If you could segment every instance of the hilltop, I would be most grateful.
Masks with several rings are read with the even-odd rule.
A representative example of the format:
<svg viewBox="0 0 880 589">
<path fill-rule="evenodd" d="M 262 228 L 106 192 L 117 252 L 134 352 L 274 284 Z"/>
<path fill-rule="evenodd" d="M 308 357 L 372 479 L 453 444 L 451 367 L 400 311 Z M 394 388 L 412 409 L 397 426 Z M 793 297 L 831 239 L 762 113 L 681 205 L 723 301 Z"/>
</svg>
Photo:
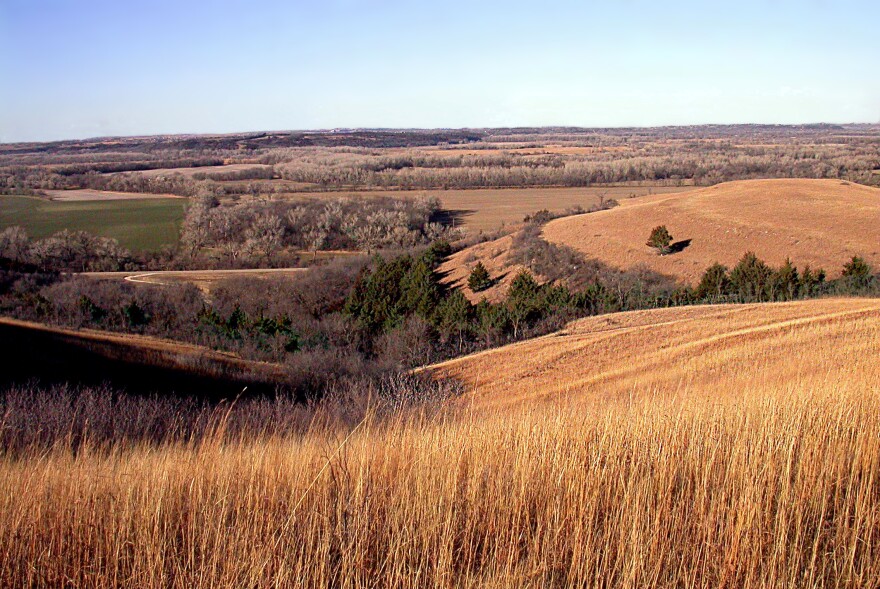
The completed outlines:
<svg viewBox="0 0 880 589">
<path fill-rule="evenodd" d="M 590 257 L 623 270 L 642 265 L 660 273 L 670 275 L 692 284 L 698 281 L 706 267 L 717 261 L 731 267 L 749 250 L 772 265 L 780 265 L 789 257 L 797 266 L 823 267 L 831 277 L 839 276 L 843 264 L 854 255 L 860 255 L 876 267 L 880 262 L 880 189 L 834 180 L 781 179 L 736 181 L 679 194 L 648 196 L 623 201 L 619 207 L 606 211 L 554 220 L 546 225 L 542 236 L 550 243 L 568 246 Z M 681 251 L 660 257 L 644 243 L 654 226 L 666 225 Z"/>
</svg>

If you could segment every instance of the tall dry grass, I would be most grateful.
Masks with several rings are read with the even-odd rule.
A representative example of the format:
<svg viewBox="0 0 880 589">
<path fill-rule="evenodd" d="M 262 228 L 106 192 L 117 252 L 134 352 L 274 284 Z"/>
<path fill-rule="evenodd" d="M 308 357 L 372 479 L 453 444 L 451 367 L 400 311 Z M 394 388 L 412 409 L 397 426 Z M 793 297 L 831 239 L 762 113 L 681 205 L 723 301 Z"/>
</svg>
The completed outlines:
<svg viewBox="0 0 880 589">
<path fill-rule="evenodd" d="M 64 444 L 0 459 L 0 586 L 199 587 L 460 587 L 584 586 L 599 587 L 876 587 L 880 582 L 880 389 L 871 358 L 853 358 L 853 372 L 843 380 L 838 372 L 803 379 L 784 371 L 774 380 L 765 369 L 779 360 L 768 358 L 743 367 L 738 378 L 706 390 L 686 381 L 663 389 L 634 377 L 630 393 L 594 403 L 562 400 L 490 410 L 459 407 L 431 416 L 407 413 L 380 420 L 369 416 L 348 431 L 317 428 L 299 434 L 240 436 L 225 435 L 221 422 L 200 438 L 159 444 L 100 446 L 81 443 L 74 452 Z M 823 342 L 805 335 L 801 346 L 787 351 L 821 367 L 828 359 Z M 741 383 L 753 373 L 756 385 L 743 391 Z M 722 346 L 706 354 L 726 354 Z"/>
<path fill-rule="evenodd" d="M 546 587 L 880 587 L 880 411 L 880 318 L 872 301 L 827 300 L 732 309 L 723 307 L 619 315 L 613 330 L 558 336 L 471 359 L 522 365 L 529 354 L 576 361 L 582 368 L 568 372 L 569 385 L 532 368 L 517 377 L 533 383 L 531 401 L 518 391 L 519 404 L 488 404 L 476 394 L 438 411 L 435 405 L 367 416 L 345 428 L 317 419 L 311 427 L 285 427 L 285 411 L 255 403 L 245 414 L 215 410 L 187 436 L 127 436 L 120 442 L 105 433 L 129 422 L 71 423 L 71 435 L 34 436 L 31 444 L 4 447 L 0 456 L 0 586 L 189 587 Z M 17 413 L 0 414 L 0 430 L 14 426 L 24 407 L 66 409 L 20 396 Z M 77 415 L 92 415 L 101 402 L 87 399 Z M 601 370 L 614 376 L 585 381 L 583 373 Z M 542 382 L 561 391 L 542 398 Z"/>
</svg>

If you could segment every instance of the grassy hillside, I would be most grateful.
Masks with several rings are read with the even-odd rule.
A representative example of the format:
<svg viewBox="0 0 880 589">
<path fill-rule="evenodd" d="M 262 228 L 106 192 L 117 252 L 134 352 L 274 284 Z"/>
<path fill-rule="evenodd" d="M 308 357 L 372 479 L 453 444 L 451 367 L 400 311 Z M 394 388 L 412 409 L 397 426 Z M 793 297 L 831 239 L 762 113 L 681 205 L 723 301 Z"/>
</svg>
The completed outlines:
<svg viewBox="0 0 880 589">
<path fill-rule="evenodd" d="M 43 382 L 72 382 L 96 385 L 106 383 L 140 393 L 171 392 L 193 394 L 213 398 L 234 397 L 246 386 L 251 392 L 270 393 L 284 380 L 284 368 L 275 364 L 245 360 L 233 354 L 216 351 L 206 347 L 149 336 L 84 329 L 77 330 L 0 317 L 0 354 L 8 364 L 0 379 L 0 387 L 12 382 L 26 382 L 31 379 L 39 379 Z"/>
<path fill-rule="evenodd" d="M 133 250 L 154 250 L 163 246 L 176 243 L 186 201 L 182 199 L 151 198 L 123 200 L 58 202 L 24 196 L 0 196 L 0 229 L 14 225 L 24 226 L 31 237 L 41 238 L 62 230 L 83 230 L 95 234 L 117 239 L 124 246 Z"/>
<path fill-rule="evenodd" d="M 441 363 L 431 368 L 436 375 L 461 379 L 471 387 L 468 402 L 480 406 L 495 406 L 549 400 L 592 402 L 611 396 L 652 395 L 682 388 L 712 394 L 719 390 L 744 391 L 759 388 L 764 383 L 808 387 L 814 379 L 835 376 L 842 384 L 880 373 L 877 366 L 869 363 L 880 353 L 880 299 L 821 299 L 786 303 L 739 305 L 710 305 L 618 313 L 587 318 L 571 323 L 564 331 Z"/>
<path fill-rule="evenodd" d="M 494 587 L 598 586 L 609 587 L 868 587 L 880 584 L 880 419 L 876 410 L 880 395 L 880 300 L 830 300 L 766 306 L 692 308 L 600 318 L 573 326 L 569 332 L 436 367 L 469 379 L 476 392 L 439 415 L 404 414 L 383 420 L 369 417 L 349 431 L 312 427 L 306 435 L 280 436 L 265 432 L 230 439 L 219 426 L 208 439 L 154 446 L 95 447 L 84 443 L 74 453 L 63 444 L 27 456 L 0 456 L 0 584 L 171 587 L 301 586 Z"/>
<path fill-rule="evenodd" d="M 839 275 L 842 265 L 854 255 L 861 255 L 874 265 L 880 265 L 880 189 L 834 180 L 798 180 L 786 179 L 730 182 L 681 194 L 653 196 L 623 201 L 620 207 L 608 211 L 560 219 L 549 223 L 542 234 L 549 242 L 567 245 L 591 257 L 621 269 L 643 264 L 653 270 L 695 283 L 706 268 L 716 261 L 732 267 L 748 249 L 772 265 L 780 266 L 788 256 L 796 264 L 825 268 L 831 277 Z M 666 225 L 681 251 L 662 257 L 645 244 L 652 227 Z"/>
</svg>

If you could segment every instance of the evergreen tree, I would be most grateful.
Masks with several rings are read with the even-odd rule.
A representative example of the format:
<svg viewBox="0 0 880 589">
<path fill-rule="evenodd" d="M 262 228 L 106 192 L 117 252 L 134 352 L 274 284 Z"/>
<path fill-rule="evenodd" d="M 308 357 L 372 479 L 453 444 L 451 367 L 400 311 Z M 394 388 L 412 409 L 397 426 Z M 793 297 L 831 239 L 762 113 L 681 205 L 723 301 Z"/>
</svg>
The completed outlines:
<svg viewBox="0 0 880 589">
<path fill-rule="evenodd" d="M 494 305 L 483 299 L 476 306 L 474 310 L 476 317 L 476 328 L 480 336 L 483 337 L 487 345 L 493 342 L 507 329 L 510 322 L 508 312 L 506 306 L 502 305 Z"/>
<path fill-rule="evenodd" d="M 130 328 L 138 328 L 146 325 L 149 321 L 149 317 L 141 306 L 138 305 L 136 301 L 133 301 L 122 308 L 122 314 Z"/>
<path fill-rule="evenodd" d="M 730 277 L 732 289 L 741 302 L 753 302 L 766 300 L 770 282 L 774 271 L 761 260 L 752 252 L 747 252 L 730 273 Z"/>
<path fill-rule="evenodd" d="M 813 296 L 818 293 L 823 286 L 825 282 L 826 275 L 824 270 L 820 269 L 814 272 L 808 264 L 801 274 L 799 280 L 799 291 L 802 296 L 808 297 Z"/>
<path fill-rule="evenodd" d="M 860 290 L 867 289 L 873 281 L 872 270 L 869 264 L 862 258 L 858 256 L 853 256 L 851 260 L 844 265 L 842 276 L 843 281 L 848 290 Z"/>
<path fill-rule="evenodd" d="M 772 300 L 792 300 L 797 298 L 799 294 L 800 280 L 796 267 L 792 264 L 791 260 L 787 258 L 783 266 L 776 270 L 772 280 L 772 291 L 770 294 Z"/>
<path fill-rule="evenodd" d="M 608 288 L 602 282 L 596 281 L 589 285 L 586 289 L 574 295 L 573 300 L 573 305 L 577 308 L 587 312 L 588 315 L 595 315 L 620 310 L 621 303 L 617 294 Z"/>
<path fill-rule="evenodd" d="M 400 283 L 401 293 L 400 312 L 407 315 L 415 313 L 427 320 L 431 319 L 437 307 L 443 299 L 445 292 L 445 288 L 440 282 L 438 277 L 426 259 L 422 257 L 414 262 Z"/>
<path fill-rule="evenodd" d="M 442 261 L 452 253 L 452 249 L 449 243 L 443 240 L 439 240 L 432 243 L 424 252 L 420 257 L 421 257 L 430 268 L 435 269 L 442 263 Z"/>
<path fill-rule="evenodd" d="M 458 338 L 458 347 L 460 353 L 463 346 L 464 333 L 469 329 L 472 311 L 472 307 L 470 303 L 460 290 L 453 290 L 448 297 L 446 297 L 437 309 L 438 326 L 445 339 L 449 338 L 453 335 L 457 334 Z"/>
<path fill-rule="evenodd" d="M 472 292 L 476 293 L 484 290 L 490 287 L 492 282 L 489 272 L 480 260 L 476 265 L 471 272 L 468 281 L 468 285 Z"/>
<path fill-rule="evenodd" d="M 660 255 L 666 255 L 671 251 L 670 246 L 673 238 L 664 224 L 654 228 L 651 233 L 646 244 L 651 247 L 656 249 Z"/>
<path fill-rule="evenodd" d="M 514 331 L 514 338 L 518 337 L 524 323 L 538 315 L 540 310 L 539 302 L 540 286 L 531 274 L 524 269 L 513 280 L 510 287 L 506 304 Z"/>
<path fill-rule="evenodd" d="M 706 269 L 696 290 L 696 296 L 699 300 L 712 301 L 719 300 L 730 291 L 731 283 L 727 267 L 717 262 Z"/>
<path fill-rule="evenodd" d="M 377 333 L 399 325 L 405 314 L 405 304 L 412 304 L 415 298 L 410 297 L 405 302 L 402 295 L 402 287 L 413 264 L 411 256 L 401 256 L 388 261 L 376 256 L 372 269 L 365 269 L 358 277 L 345 305 L 345 311 L 370 332 Z"/>
</svg>

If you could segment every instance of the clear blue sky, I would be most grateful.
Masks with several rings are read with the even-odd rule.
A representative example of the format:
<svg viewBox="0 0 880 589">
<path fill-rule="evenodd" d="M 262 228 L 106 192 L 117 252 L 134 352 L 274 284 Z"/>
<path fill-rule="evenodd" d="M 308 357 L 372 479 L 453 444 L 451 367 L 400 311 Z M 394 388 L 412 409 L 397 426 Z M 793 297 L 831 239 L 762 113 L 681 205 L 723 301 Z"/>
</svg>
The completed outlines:
<svg viewBox="0 0 880 589">
<path fill-rule="evenodd" d="M 391 1 L 346 0 L 300 1 L 0 0 L 0 142 L 116 135 L 352 127 L 470 127 L 552 125 L 611 126 L 721 123 L 880 122 L 880 1 L 780 0 L 726 2 L 654 1 Z"/>
</svg>

